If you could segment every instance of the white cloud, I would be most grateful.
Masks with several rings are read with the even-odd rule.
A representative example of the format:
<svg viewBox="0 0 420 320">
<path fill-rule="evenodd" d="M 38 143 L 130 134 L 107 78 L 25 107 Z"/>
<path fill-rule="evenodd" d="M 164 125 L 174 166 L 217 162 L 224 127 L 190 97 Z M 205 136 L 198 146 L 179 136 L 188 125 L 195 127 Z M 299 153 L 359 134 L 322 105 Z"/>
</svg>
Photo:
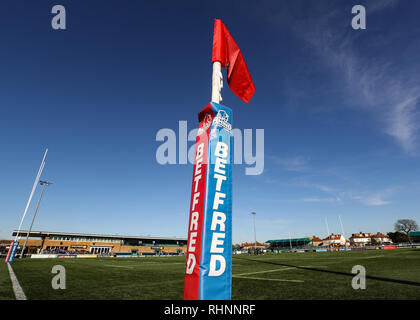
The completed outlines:
<svg viewBox="0 0 420 320">
<path fill-rule="evenodd" d="M 396 192 L 402 188 L 399 186 L 394 186 L 379 190 L 367 190 L 361 191 L 359 186 L 359 191 L 355 192 L 347 188 L 347 190 L 342 188 L 335 188 L 319 184 L 306 182 L 305 181 L 298 184 L 304 187 L 315 189 L 326 193 L 331 196 L 327 197 L 312 197 L 304 198 L 297 201 L 300 202 L 329 203 L 335 203 L 347 201 L 355 201 L 363 204 L 369 206 L 383 206 L 388 205 L 392 203 L 389 199 Z"/>
<path fill-rule="evenodd" d="M 334 194 L 336 192 L 334 188 L 328 186 L 317 184 L 310 184 L 307 186 L 311 186 L 321 191 L 328 193 L 332 193 Z"/>
<path fill-rule="evenodd" d="M 271 159 L 277 164 L 283 167 L 284 170 L 289 171 L 305 171 L 309 170 L 308 163 L 309 162 L 309 158 L 302 156 L 287 157 L 269 156 L 270 160 Z"/>
<path fill-rule="evenodd" d="M 332 203 L 341 202 L 341 199 L 337 197 L 338 198 L 305 198 L 300 200 L 300 202 L 304 202 L 321 203 Z"/>
<path fill-rule="evenodd" d="M 390 111 L 388 115 L 386 120 L 388 124 L 387 129 L 387 133 L 396 139 L 407 153 L 411 153 L 415 147 L 415 142 L 417 138 L 417 133 L 419 129 L 418 117 L 418 113 L 416 110 L 416 105 L 418 101 L 418 97 L 414 96 L 415 97 L 409 96 L 407 98 L 394 106 Z"/>
<path fill-rule="evenodd" d="M 368 13 L 373 13 L 387 8 L 396 6 L 398 4 L 399 0 L 371 0 L 371 1 L 367 3 L 366 10 L 367 8 Z"/>
<path fill-rule="evenodd" d="M 392 201 L 386 199 L 390 197 L 394 194 L 394 193 L 400 189 L 399 185 L 398 186 L 390 187 L 382 190 L 378 190 L 374 192 L 370 192 L 358 193 L 349 192 L 347 193 L 350 199 L 358 201 L 368 206 L 383 206 L 388 205 L 392 203 Z"/>
<path fill-rule="evenodd" d="M 386 201 L 382 199 L 380 195 L 376 195 L 369 197 L 362 200 L 363 203 L 369 206 L 382 206 L 387 205 L 393 203 L 390 201 Z"/>
<path fill-rule="evenodd" d="M 387 48 L 392 41 L 402 37 L 398 32 L 380 35 L 377 39 L 372 38 L 369 46 L 375 49 L 376 56 L 370 56 L 366 54 L 367 50 L 357 50 L 358 40 L 365 39 L 363 33 L 356 31 L 350 31 L 349 25 L 343 26 L 343 12 L 333 8 L 324 14 L 315 13 L 309 18 L 290 25 L 297 36 L 303 38 L 305 42 L 309 43 L 322 58 L 325 64 L 336 77 L 341 78 L 343 82 L 341 87 L 346 88 L 348 97 L 353 107 L 364 109 L 372 114 L 381 126 L 384 133 L 390 135 L 407 154 L 415 154 L 417 150 L 417 136 L 420 130 L 420 117 L 417 110 L 420 94 L 420 79 L 413 66 L 408 65 L 403 68 L 395 63 L 402 62 L 393 52 L 391 57 L 382 54 L 382 48 Z M 383 10 L 389 9 L 397 5 L 399 1 L 395 0 L 375 0 L 366 2 L 366 9 L 369 15 L 376 14 Z M 368 23 L 368 32 L 370 27 Z"/>
</svg>

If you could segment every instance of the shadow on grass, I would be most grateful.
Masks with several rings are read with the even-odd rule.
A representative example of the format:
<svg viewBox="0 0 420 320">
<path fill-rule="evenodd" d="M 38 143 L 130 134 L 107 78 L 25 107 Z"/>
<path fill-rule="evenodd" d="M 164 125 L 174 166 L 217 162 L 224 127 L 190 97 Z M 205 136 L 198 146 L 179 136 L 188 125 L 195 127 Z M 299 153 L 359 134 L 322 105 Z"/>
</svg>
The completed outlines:
<svg viewBox="0 0 420 320">
<path fill-rule="evenodd" d="M 353 277 L 356 275 L 352 273 L 351 273 L 336 271 L 321 269 L 310 267 L 306 267 L 293 265 L 289 264 L 281 263 L 266 261 L 252 259 L 233 257 L 233 259 L 237 260 L 252 261 L 258 263 L 259 263 L 282 266 L 288 267 L 292 267 L 298 269 L 308 270 L 311 271 L 328 273 Z M 394 283 L 410 285 L 415 286 L 420 286 L 420 282 L 409 281 L 405 280 L 393 279 L 366 275 L 367 280 L 368 279 L 381 281 Z"/>
</svg>

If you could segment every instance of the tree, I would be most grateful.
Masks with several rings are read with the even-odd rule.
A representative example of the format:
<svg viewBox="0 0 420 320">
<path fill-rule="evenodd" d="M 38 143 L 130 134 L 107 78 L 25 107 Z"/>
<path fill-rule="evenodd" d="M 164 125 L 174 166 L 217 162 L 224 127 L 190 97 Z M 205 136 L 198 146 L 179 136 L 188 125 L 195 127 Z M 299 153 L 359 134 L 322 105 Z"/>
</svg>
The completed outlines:
<svg viewBox="0 0 420 320">
<path fill-rule="evenodd" d="M 407 235 L 408 239 L 409 237 L 409 233 L 413 231 L 417 231 L 419 228 L 416 222 L 417 221 L 415 221 L 411 219 L 400 219 L 395 223 L 394 228 L 396 232 L 401 232 Z"/>
<path fill-rule="evenodd" d="M 408 242 L 409 240 L 407 235 L 403 233 L 399 232 L 388 232 L 387 234 L 392 241 L 393 243 Z"/>
</svg>

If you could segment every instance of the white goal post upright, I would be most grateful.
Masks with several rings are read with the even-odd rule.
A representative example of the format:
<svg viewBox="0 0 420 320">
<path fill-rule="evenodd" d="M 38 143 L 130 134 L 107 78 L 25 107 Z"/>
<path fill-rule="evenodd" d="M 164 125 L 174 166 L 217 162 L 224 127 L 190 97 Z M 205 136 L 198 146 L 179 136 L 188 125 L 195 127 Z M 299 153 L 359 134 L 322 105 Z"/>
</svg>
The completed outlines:
<svg viewBox="0 0 420 320">
<path fill-rule="evenodd" d="M 347 250 L 347 241 L 345 235 L 343 224 L 341 218 L 340 214 L 339 217 L 338 215 L 339 221 L 341 226 L 342 234 L 345 240 L 345 247 Z"/>
<path fill-rule="evenodd" d="M 26 215 L 31 202 L 32 198 L 40 179 L 43 169 L 44 169 L 46 156 L 48 152 L 48 148 L 47 148 L 44 154 L 44 156 L 39 169 L 31 192 L 24 211 L 16 236 L 14 241 L 17 241 L 23 222 Z"/>
</svg>

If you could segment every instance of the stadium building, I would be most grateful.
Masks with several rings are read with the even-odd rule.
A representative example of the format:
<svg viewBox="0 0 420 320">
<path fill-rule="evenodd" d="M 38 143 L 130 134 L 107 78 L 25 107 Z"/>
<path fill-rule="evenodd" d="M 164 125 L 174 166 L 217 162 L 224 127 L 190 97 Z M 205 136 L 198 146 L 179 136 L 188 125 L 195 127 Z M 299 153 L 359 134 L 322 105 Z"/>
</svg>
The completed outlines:
<svg viewBox="0 0 420 320">
<path fill-rule="evenodd" d="M 31 231 L 29 234 L 29 239 L 24 253 L 77 253 L 81 254 L 85 253 L 106 255 L 115 254 L 146 255 L 167 254 L 171 255 L 176 254 L 182 254 L 186 252 L 187 238 L 176 238 L 114 235 L 87 234 L 77 233 L 59 232 Z M 19 251 L 23 246 L 28 233 L 27 231 L 19 231 Z M 0 252 L 7 252 L 9 246 L 12 240 L 0 240 Z M 16 236 L 17 232 L 15 229 L 12 236 Z"/>
<path fill-rule="evenodd" d="M 338 235 L 332 234 L 324 239 L 321 239 L 315 236 L 308 237 L 302 238 L 282 239 L 276 240 L 269 240 L 265 242 L 271 245 L 268 249 L 277 250 L 295 248 L 301 248 L 322 247 L 331 246 L 335 247 L 344 246 L 347 242 L 343 235 Z"/>
<path fill-rule="evenodd" d="M 410 232 L 409 235 L 411 242 L 418 243 L 420 243 L 420 232 L 416 231 L 418 232 Z"/>
<path fill-rule="evenodd" d="M 286 249 L 295 248 L 300 248 L 307 247 L 312 245 L 312 241 L 310 237 L 306 238 L 297 238 L 287 239 L 269 240 L 265 242 L 270 245 L 269 249 L 276 250 Z"/>
<path fill-rule="evenodd" d="M 239 250 L 242 252 L 253 252 L 256 250 L 260 252 L 265 252 L 266 250 L 269 246 L 269 244 L 267 244 L 261 243 L 257 241 L 258 242 L 249 243 L 247 242 L 243 243 L 237 247 L 237 246 L 232 249 L 237 250 L 235 251 Z"/>
</svg>

